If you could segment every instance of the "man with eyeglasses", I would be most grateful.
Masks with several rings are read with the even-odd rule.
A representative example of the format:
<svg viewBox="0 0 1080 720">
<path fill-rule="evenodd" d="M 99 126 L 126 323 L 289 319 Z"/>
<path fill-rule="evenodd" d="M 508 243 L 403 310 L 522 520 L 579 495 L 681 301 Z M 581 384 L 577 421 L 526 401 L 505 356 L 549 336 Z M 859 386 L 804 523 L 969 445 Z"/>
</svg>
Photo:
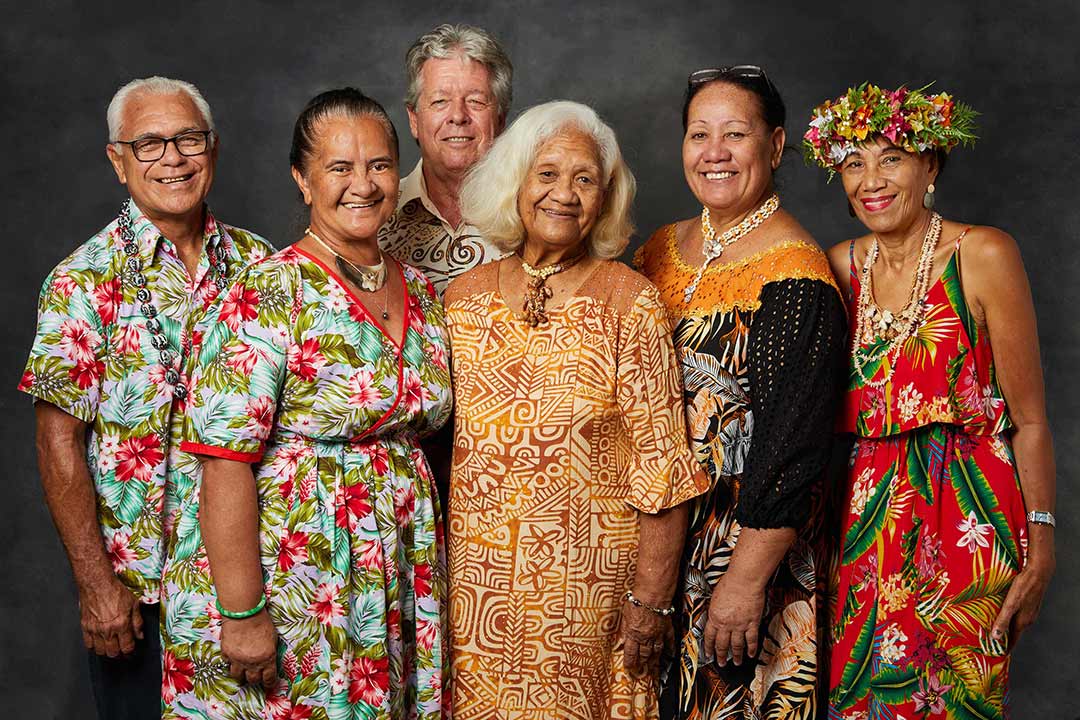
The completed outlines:
<svg viewBox="0 0 1080 720">
<path fill-rule="evenodd" d="M 247 265 L 273 252 L 264 239 L 217 221 L 204 204 L 213 180 L 218 147 L 209 106 L 193 84 L 155 76 L 129 82 L 116 93 L 108 108 L 109 142 L 105 150 L 118 178 L 130 193 L 113 221 L 61 262 L 46 279 L 39 299 L 37 332 L 19 389 L 35 397 L 38 460 L 45 498 L 70 561 L 77 586 L 84 644 L 91 652 L 91 681 L 101 719 L 159 718 L 162 680 L 158 606 L 165 544 L 175 524 L 179 542 L 197 528 L 197 517 L 174 518 L 176 486 L 198 482 L 199 462 L 178 452 L 186 389 L 184 363 L 192 345 L 193 321 L 220 298 L 227 305 L 231 280 Z M 192 663 L 184 658 L 164 658 L 167 685 L 191 681 Z"/>
</svg>

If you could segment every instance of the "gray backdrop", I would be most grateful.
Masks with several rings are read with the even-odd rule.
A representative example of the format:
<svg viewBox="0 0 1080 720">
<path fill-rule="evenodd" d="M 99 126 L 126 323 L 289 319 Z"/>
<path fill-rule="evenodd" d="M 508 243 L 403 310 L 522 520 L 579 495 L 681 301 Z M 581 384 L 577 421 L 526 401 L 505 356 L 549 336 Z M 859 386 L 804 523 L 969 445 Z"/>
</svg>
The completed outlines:
<svg viewBox="0 0 1080 720">
<path fill-rule="evenodd" d="M 1059 472 L 1058 571 L 1037 625 L 1024 638 L 1015 656 L 1012 691 L 1016 718 L 1080 718 L 1076 666 L 1080 637 L 1075 598 L 1080 591 L 1080 490 L 1076 486 L 1078 325 L 1074 314 L 1080 303 L 1077 192 L 1078 69 L 1075 42 L 1080 13 L 1074 0 L 999 3 L 897 2 L 665 2 L 656 8 L 641 0 L 450 2 L 422 6 L 388 2 L 280 3 L 240 2 L 109 3 L 39 0 L 5 9 L 2 37 L 3 210 L 9 224 L 4 236 L 0 304 L 8 321 L 0 359 L 0 434 L 7 473 L 0 509 L 0 588 L 0 701 L 14 718 L 93 718 L 70 571 L 42 500 L 34 458 L 31 401 L 14 391 L 33 336 L 37 290 L 56 262 L 114 217 L 123 193 L 105 159 L 105 107 L 115 89 L 133 77 L 161 74 L 194 81 L 213 107 L 223 145 L 211 204 L 222 219 L 268 236 L 279 248 L 296 240 L 299 205 L 286 163 L 292 125 L 304 102 L 319 90 L 353 84 L 385 103 L 403 136 L 403 175 L 417 159 L 402 106 L 404 52 L 414 38 L 441 21 L 484 25 L 503 41 L 516 66 L 514 112 L 546 99 L 567 98 L 591 104 L 614 126 L 639 184 L 635 246 L 659 225 L 700 211 L 681 178 L 679 110 L 687 72 L 697 68 L 748 62 L 764 65 L 787 100 L 789 144 L 797 145 L 812 106 L 860 81 L 917 86 L 933 81 L 980 110 L 981 140 L 974 149 L 957 151 L 938 188 L 939 208 L 949 218 L 1002 227 L 1020 241 L 1034 288 Z M 782 201 L 826 247 L 856 233 L 840 188 L 790 152 L 780 173 Z"/>
</svg>

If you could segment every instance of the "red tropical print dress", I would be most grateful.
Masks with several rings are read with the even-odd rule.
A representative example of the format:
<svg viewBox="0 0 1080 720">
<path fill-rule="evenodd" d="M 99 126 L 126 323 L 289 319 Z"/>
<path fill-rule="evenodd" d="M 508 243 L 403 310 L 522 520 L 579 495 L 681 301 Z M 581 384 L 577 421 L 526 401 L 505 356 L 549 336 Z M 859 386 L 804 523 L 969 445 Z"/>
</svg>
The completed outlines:
<svg viewBox="0 0 1080 720">
<path fill-rule="evenodd" d="M 989 338 L 967 309 L 960 282 L 959 255 L 955 250 L 939 280 L 927 291 L 924 323 L 897 353 L 892 380 L 877 389 L 862 379 L 853 364 L 841 419 L 842 429 L 856 435 L 848 477 L 831 651 L 829 720 L 869 720 L 879 718 L 987 719 L 1007 717 L 1008 641 L 995 641 L 989 632 L 1011 583 L 1024 563 L 1026 544 L 1025 510 L 1009 438 L 1011 425 L 996 378 Z M 853 341 L 853 352 L 858 360 L 879 353 L 883 339 L 864 344 Z M 886 359 L 863 368 L 870 382 L 879 381 L 889 370 Z M 852 318 L 860 292 L 851 245 Z"/>
</svg>

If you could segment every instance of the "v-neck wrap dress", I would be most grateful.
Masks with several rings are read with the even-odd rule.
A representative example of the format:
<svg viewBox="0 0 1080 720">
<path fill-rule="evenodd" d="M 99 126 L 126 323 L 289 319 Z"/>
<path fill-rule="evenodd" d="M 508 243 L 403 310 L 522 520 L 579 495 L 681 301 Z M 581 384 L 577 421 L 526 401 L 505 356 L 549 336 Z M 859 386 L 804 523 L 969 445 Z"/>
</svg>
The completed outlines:
<svg viewBox="0 0 1080 720">
<path fill-rule="evenodd" d="M 438 718 L 442 713 L 445 654 L 442 615 L 446 590 L 443 543 L 430 471 L 417 441 L 446 422 L 451 403 L 443 310 L 430 283 L 413 267 L 401 265 L 407 300 L 402 336 L 393 339 L 328 266 L 293 246 L 248 269 L 220 305 L 218 313 L 200 324 L 191 369 L 192 393 L 182 444 L 189 452 L 251 463 L 257 486 L 260 517 L 259 546 L 270 615 L 277 630 L 279 687 L 270 692 L 231 680 L 220 646 L 221 621 L 198 522 L 199 487 L 187 488 L 172 536 L 163 586 L 164 604 L 163 715 L 167 718 Z"/>
</svg>

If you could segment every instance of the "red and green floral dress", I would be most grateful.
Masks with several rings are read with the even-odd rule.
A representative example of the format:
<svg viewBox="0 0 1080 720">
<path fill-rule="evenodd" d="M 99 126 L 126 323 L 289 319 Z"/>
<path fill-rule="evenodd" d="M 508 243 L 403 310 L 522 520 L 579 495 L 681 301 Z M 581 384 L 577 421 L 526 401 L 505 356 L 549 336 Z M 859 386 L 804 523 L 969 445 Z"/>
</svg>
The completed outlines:
<svg viewBox="0 0 1080 720">
<path fill-rule="evenodd" d="M 856 436 L 848 477 L 830 664 L 830 720 L 869 720 L 875 718 L 1002 718 L 1007 716 L 1008 642 L 994 640 L 989 632 L 1012 581 L 1025 562 L 1025 511 L 1009 438 L 1010 421 L 997 383 L 989 338 L 970 313 L 961 289 L 958 254 L 954 252 L 939 280 L 927 291 L 925 321 L 896 355 L 892 379 L 877 389 L 862 379 L 853 364 L 840 427 Z M 880 381 L 889 370 L 886 359 L 863 368 L 869 382 Z M 856 360 L 879 353 L 882 339 L 853 347 Z M 859 296 L 859 279 L 852 269 L 852 299 Z"/>
<path fill-rule="evenodd" d="M 216 310 L 198 325 L 191 369 L 191 395 L 181 443 L 186 452 L 252 463 L 260 514 L 260 550 L 268 609 L 278 633 L 278 686 L 271 692 L 232 680 L 220 647 L 221 620 L 199 523 L 199 484 L 184 488 L 162 580 L 163 718 L 174 720 L 386 720 L 401 718 L 436 720 L 442 716 L 447 657 L 444 651 L 445 558 L 437 497 L 419 439 L 437 430 L 449 416 L 451 399 L 443 308 L 428 280 L 410 265 L 399 266 L 407 295 L 403 330 L 393 338 L 330 268 L 294 245 L 247 269 Z"/>
</svg>

